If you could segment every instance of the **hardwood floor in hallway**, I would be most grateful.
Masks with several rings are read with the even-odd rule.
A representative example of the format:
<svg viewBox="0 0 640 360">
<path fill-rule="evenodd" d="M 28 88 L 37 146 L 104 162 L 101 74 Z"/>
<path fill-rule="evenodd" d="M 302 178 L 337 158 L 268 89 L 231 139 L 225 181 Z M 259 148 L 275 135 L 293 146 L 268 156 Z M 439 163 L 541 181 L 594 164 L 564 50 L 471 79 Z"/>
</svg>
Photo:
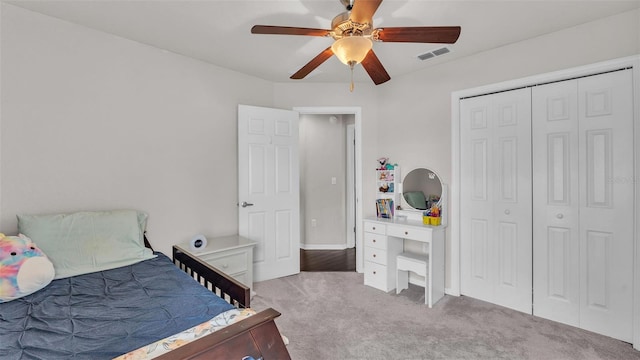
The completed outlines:
<svg viewBox="0 0 640 360">
<path fill-rule="evenodd" d="M 349 248 L 351 249 L 339 250 L 300 250 L 300 271 L 356 271 L 356 248 Z"/>
</svg>

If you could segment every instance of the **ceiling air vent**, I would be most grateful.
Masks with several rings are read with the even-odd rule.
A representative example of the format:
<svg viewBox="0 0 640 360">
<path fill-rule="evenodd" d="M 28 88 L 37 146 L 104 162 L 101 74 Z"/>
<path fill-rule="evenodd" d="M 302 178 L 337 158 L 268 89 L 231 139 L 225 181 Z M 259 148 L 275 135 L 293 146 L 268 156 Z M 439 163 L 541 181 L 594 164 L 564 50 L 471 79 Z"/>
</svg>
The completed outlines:
<svg viewBox="0 0 640 360">
<path fill-rule="evenodd" d="M 417 56 L 418 58 L 419 59 L 424 61 L 425 60 L 449 53 L 450 49 L 446 47 L 442 47 L 434 50 L 430 52 L 424 53 Z"/>
</svg>

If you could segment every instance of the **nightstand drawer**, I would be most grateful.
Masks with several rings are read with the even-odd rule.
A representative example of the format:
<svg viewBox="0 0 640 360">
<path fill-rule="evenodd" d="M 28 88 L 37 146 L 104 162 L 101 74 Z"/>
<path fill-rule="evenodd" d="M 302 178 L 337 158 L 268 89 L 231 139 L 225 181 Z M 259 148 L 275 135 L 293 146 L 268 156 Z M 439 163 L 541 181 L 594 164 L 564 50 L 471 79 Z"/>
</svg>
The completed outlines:
<svg viewBox="0 0 640 360">
<path fill-rule="evenodd" d="M 365 231 L 364 236 L 364 243 L 365 247 L 372 247 L 374 248 L 383 249 L 383 250 L 387 248 L 387 236 L 378 234 L 370 233 L 366 233 Z"/>
<path fill-rule="evenodd" d="M 364 256 L 364 260 L 374 262 L 383 265 L 387 265 L 387 251 L 375 248 L 367 247 L 365 247 Z"/>
<path fill-rule="evenodd" d="M 242 272 L 247 270 L 247 262 L 248 264 L 247 252 L 244 251 L 240 253 L 220 254 L 221 253 L 216 254 L 202 255 L 201 259 L 205 261 L 211 265 L 224 272 L 231 275 L 237 273 Z"/>
<path fill-rule="evenodd" d="M 386 266 L 367 261 L 364 261 L 364 284 L 378 289 L 386 292 L 388 291 L 387 286 L 387 268 Z"/>
<path fill-rule="evenodd" d="M 386 227 L 384 224 L 375 223 L 373 222 L 369 222 L 365 221 L 364 224 L 364 232 L 375 233 L 383 235 L 385 235 Z"/>
<path fill-rule="evenodd" d="M 416 227 L 407 227 L 399 225 L 398 226 L 392 225 L 394 226 L 388 226 L 387 231 L 388 235 L 391 236 L 397 237 L 414 240 L 421 240 L 423 241 L 427 239 L 429 235 L 429 230 L 419 229 L 414 228 Z"/>
</svg>

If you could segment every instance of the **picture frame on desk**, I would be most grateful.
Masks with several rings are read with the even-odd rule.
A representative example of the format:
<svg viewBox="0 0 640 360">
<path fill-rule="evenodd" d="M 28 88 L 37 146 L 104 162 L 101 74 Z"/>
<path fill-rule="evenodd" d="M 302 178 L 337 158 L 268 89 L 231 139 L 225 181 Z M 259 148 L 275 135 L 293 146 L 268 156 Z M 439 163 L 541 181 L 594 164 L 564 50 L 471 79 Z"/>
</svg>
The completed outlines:
<svg viewBox="0 0 640 360">
<path fill-rule="evenodd" d="M 394 207 L 393 200 L 391 199 L 377 199 L 376 201 L 376 205 L 377 217 L 380 218 L 393 218 L 394 212 Z"/>
</svg>

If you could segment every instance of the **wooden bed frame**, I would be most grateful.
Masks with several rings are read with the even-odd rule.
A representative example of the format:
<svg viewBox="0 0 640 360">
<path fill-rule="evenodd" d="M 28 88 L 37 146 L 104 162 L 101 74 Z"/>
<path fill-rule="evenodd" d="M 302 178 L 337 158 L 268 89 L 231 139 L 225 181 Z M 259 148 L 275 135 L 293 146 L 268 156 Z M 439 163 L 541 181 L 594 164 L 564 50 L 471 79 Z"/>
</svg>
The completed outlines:
<svg viewBox="0 0 640 360">
<path fill-rule="evenodd" d="M 242 359 L 246 356 L 251 356 L 257 360 L 282 360 L 291 359 L 280 333 L 273 320 L 282 314 L 270 308 L 176 349 L 156 358 L 162 360 L 204 359 Z M 210 290 L 236 307 L 250 307 L 250 289 L 221 271 L 188 255 L 178 246 L 173 246 L 173 260 L 176 265 Z"/>
</svg>

